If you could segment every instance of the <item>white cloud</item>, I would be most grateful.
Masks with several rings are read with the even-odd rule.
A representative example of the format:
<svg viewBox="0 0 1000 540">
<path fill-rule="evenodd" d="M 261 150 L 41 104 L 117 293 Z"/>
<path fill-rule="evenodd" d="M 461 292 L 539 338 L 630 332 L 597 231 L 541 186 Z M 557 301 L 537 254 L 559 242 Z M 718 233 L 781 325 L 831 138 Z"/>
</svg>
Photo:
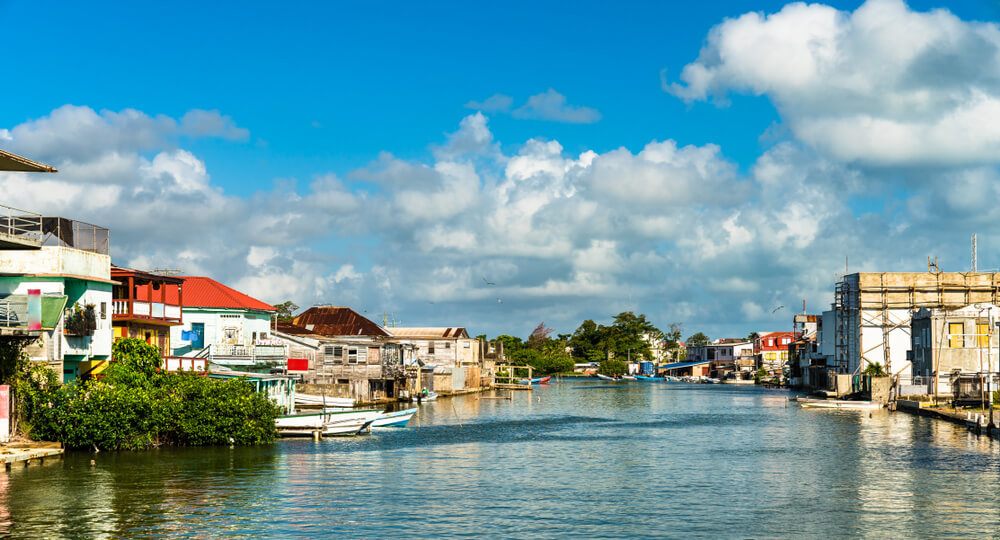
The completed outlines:
<svg viewBox="0 0 1000 540">
<path fill-rule="evenodd" d="M 794 136 L 834 159 L 881 166 L 910 165 L 955 165 L 999 162 L 1000 150 L 1000 30 L 995 24 L 964 22 L 944 9 L 917 13 L 900 0 L 870 0 L 853 12 L 842 12 L 826 5 L 794 3 L 769 16 L 751 12 L 724 22 L 713 28 L 698 60 L 686 66 L 669 91 L 686 100 L 721 99 L 731 90 L 769 96 L 774 101 Z"/>
<path fill-rule="evenodd" d="M 547 91 L 529 97 L 525 104 L 514 110 L 512 114 L 516 118 L 546 120 L 559 122 L 585 124 L 594 123 L 600 120 L 601 116 L 600 112 L 593 108 L 584 106 L 576 106 L 568 104 L 566 97 L 550 87 Z"/>
<path fill-rule="evenodd" d="M 489 113 L 498 112 L 505 112 L 509 111 L 513 104 L 513 97 L 502 94 L 495 94 L 482 101 L 470 101 L 464 105 L 467 108 Z"/>
</svg>

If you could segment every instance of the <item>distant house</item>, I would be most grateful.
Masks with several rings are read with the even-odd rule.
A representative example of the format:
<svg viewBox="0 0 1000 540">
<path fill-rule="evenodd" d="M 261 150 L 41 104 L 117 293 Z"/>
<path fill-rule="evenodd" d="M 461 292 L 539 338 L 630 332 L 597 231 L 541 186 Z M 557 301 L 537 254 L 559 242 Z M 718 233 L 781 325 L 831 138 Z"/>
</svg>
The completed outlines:
<svg viewBox="0 0 1000 540">
<path fill-rule="evenodd" d="M 795 338 L 795 333 L 779 331 L 777 332 L 759 332 L 754 344 L 754 351 L 758 369 L 763 369 L 771 375 L 783 376 L 785 365 L 789 359 L 789 346 Z"/>
<path fill-rule="evenodd" d="M 687 362 L 708 362 L 710 374 L 721 379 L 727 373 L 735 371 L 750 371 L 753 366 L 753 342 L 742 338 L 721 338 L 705 345 L 689 347 L 686 359 Z"/>
<path fill-rule="evenodd" d="M 251 372 L 267 372 L 272 368 L 285 366 L 287 357 L 283 343 L 273 339 L 272 318 L 276 311 L 274 307 L 208 277 L 187 276 L 183 278 L 183 299 L 173 299 L 167 291 L 166 301 L 182 301 L 183 325 L 171 327 L 170 340 L 173 356 L 206 357 L 211 363 Z"/>
<path fill-rule="evenodd" d="M 460 392 L 466 390 L 477 389 L 490 384 L 490 368 L 483 363 L 485 344 L 478 339 L 470 337 L 465 328 L 461 327 L 393 327 L 388 329 L 391 334 L 391 341 L 414 348 L 415 359 L 420 364 L 421 386 L 440 392 Z M 424 374 L 433 374 L 432 378 Z"/>
<path fill-rule="evenodd" d="M 360 402 L 372 402 L 399 398 L 406 390 L 406 378 L 404 363 L 414 364 L 413 347 L 390 341 L 390 333 L 377 324 L 350 308 L 337 306 L 320 306 L 310 308 L 295 317 L 291 323 L 279 324 L 275 337 L 288 348 L 289 370 L 293 370 L 293 362 L 305 362 L 304 378 L 307 382 L 322 384 L 331 391 L 331 397 L 350 397 Z"/>
<path fill-rule="evenodd" d="M 162 357 L 170 356 L 172 352 L 170 341 L 171 327 L 183 325 L 182 308 L 182 285 L 184 280 L 180 278 L 165 276 L 123 267 L 112 266 L 111 275 L 116 284 L 113 288 L 113 317 L 114 339 L 127 338 L 138 338 L 158 348 Z"/>
</svg>

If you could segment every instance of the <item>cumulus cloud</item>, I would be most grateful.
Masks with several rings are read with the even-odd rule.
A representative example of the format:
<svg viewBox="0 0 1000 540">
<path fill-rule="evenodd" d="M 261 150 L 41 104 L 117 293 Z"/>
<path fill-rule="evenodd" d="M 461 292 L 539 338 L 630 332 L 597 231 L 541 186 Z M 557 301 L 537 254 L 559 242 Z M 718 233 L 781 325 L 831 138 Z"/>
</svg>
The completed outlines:
<svg viewBox="0 0 1000 540">
<path fill-rule="evenodd" d="M 566 97 L 550 87 L 547 91 L 529 97 L 525 104 L 514 110 L 512 114 L 516 118 L 546 120 L 558 122 L 586 124 L 597 122 L 601 117 L 600 112 L 593 108 L 584 106 L 576 106 L 568 104 Z"/>
<path fill-rule="evenodd" d="M 725 21 L 712 29 L 698 59 L 681 70 L 680 82 L 672 84 L 668 91 L 688 101 L 713 98 L 724 101 L 728 91 L 766 95 L 775 103 L 794 136 L 836 160 L 879 166 L 918 165 L 957 165 L 998 163 L 1000 154 L 1000 29 L 993 23 L 965 22 L 946 10 L 912 11 L 902 0 L 870 0 L 851 13 L 820 4 L 792 3 L 773 14 L 748 13 Z"/>
<path fill-rule="evenodd" d="M 482 101 L 470 101 L 465 104 L 465 107 L 471 109 L 489 113 L 500 112 L 506 112 L 510 110 L 513 105 L 513 97 L 502 94 L 495 94 Z"/>
</svg>

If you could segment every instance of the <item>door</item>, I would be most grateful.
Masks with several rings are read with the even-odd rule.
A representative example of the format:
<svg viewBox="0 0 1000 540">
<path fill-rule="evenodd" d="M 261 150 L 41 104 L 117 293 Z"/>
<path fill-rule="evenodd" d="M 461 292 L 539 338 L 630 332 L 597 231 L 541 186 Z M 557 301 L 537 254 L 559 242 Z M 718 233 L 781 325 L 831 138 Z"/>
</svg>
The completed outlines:
<svg viewBox="0 0 1000 540">
<path fill-rule="evenodd" d="M 191 343 L 192 350 L 193 349 L 199 350 L 205 348 L 204 342 L 204 338 L 205 332 L 204 327 L 204 323 L 191 323 L 192 332 L 195 333 L 195 339 Z"/>
</svg>

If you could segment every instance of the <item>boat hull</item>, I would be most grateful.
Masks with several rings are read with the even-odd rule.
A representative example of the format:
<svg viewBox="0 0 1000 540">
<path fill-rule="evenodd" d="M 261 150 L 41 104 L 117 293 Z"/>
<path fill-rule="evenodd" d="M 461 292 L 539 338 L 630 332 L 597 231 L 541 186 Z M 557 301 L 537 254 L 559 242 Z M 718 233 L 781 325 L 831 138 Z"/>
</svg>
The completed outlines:
<svg viewBox="0 0 1000 540">
<path fill-rule="evenodd" d="M 371 427 L 375 428 L 390 427 L 405 427 L 419 409 L 413 408 L 401 411 L 397 411 L 389 413 L 384 413 L 378 418 L 372 422 Z"/>
<path fill-rule="evenodd" d="M 305 406 L 334 407 L 353 407 L 355 404 L 355 400 L 350 398 L 337 398 L 333 397 L 307 394 L 303 394 L 297 393 L 295 397 L 296 404 Z"/>
<path fill-rule="evenodd" d="M 800 398 L 796 400 L 803 408 L 831 409 L 852 410 L 871 410 L 883 408 L 883 404 L 878 402 L 864 401 L 833 400 L 804 398 Z"/>
</svg>

